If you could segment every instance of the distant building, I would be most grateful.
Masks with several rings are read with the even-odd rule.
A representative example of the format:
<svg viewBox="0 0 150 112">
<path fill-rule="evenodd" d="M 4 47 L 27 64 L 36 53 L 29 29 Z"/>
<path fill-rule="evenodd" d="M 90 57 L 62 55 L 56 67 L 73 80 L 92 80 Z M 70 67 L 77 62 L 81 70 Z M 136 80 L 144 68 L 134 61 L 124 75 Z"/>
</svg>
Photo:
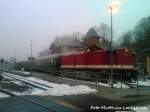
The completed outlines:
<svg viewBox="0 0 150 112">
<path fill-rule="evenodd" d="M 84 49 L 88 47 L 91 47 L 96 46 L 100 48 L 107 49 L 109 48 L 108 43 L 105 39 L 98 35 L 94 29 L 92 28 L 90 28 L 88 32 L 85 35 L 82 40 L 84 41 L 82 41 L 76 37 L 67 36 L 57 37 L 53 43 L 51 44 L 50 49 L 49 51 L 52 51 L 48 53 L 54 54 L 63 53 L 64 53 L 80 49 Z M 41 55 L 45 54 L 44 50 L 42 53 L 41 51 Z"/>
<path fill-rule="evenodd" d="M 88 32 L 87 32 L 83 38 L 83 44 L 84 46 L 91 47 L 96 45 L 104 49 L 108 49 L 109 47 L 108 42 L 102 37 L 98 35 L 94 29 L 95 28 L 90 28 Z"/>
<path fill-rule="evenodd" d="M 50 46 L 50 50 L 52 51 L 52 54 L 59 53 L 63 53 L 72 51 L 78 49 L 82 47 L 81 41 L 75 38 L 71 38 L 65 37 L 67 38 L 64 37 L 62 38 L 60 38 L 56 39 L 54 43 Z"/>
</svg>

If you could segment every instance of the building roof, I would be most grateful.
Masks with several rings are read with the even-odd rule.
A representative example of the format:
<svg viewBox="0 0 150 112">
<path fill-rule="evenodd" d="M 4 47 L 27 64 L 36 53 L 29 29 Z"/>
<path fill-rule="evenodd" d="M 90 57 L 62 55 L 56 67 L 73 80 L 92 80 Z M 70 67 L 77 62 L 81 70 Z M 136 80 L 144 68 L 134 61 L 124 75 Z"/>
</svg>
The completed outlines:
<svg viewBox="0 0 150 112">
<path fill-rule="evenodd" d="M 95 37 L 99 38 L 99 37 L 95 30 L 93 29 L 95 28 L 90 28 L 88 32 L 85 34 L 84 38 Z"/>
</svg>

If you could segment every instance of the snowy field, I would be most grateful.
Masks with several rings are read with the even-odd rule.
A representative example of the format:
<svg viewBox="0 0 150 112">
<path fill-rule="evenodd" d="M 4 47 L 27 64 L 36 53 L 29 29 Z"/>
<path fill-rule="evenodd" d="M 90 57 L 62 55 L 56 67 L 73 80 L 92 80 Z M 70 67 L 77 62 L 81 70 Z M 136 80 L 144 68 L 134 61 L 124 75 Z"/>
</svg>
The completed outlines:
<svg viewBox="0 0 150 112">
<path fill-rule="evenodd" d="M 150 80 L 146 79 L 148 80 L 143 81 L 145 80 L 142 80 L 138 81 L 138 84 L 140 86 L 150 86 Z M 137 83 L 137 82 L 133 83 L 129 83 L 132 84 L 136 85 Z"/>
<path fill-rule="evenodd" d="M 0 98 L 10 97 L 9 96 L 9 95 L 4 94 L 0 92 Z"/>
<path fill-rule="evenodd" d="M 46 81 L 32 77 L 28 77 L 23 79 L 25 80 L 25 79 L 36 82 L 41 84 L 50 86 L 51 88 L 46 87 L 46 90 L 42 90 L 37 88 L 31 87 L 29 88 L 32 88 L 27 90 L 27 91 L 21 92 L 11 91 L 15 94 L 20 95 L 39 95 L 44 96 L 48 95 L 55 96 L 73 95 L 84 94 L 96 93 L 98 91 L 95 89 L 93 89 L 89 87 L 84 85 L 72 86 L 71 86 L 67 84 L 59 84 Z M 25 84 L 20 81 L 18 81 L 12 78 L 8 77 L 4 75 L 3 75 L 5 79 L 8 79 L 13 83 L 20 86 L 25 85 Z M 0 93 L 0 97 L 3 97 L 2 93 L 1 95 Z M 6 73 L 10 75 L 12 74 L 8 73 Z M 13 73 L 12 75 L 14 75 Z"/>
</svg>

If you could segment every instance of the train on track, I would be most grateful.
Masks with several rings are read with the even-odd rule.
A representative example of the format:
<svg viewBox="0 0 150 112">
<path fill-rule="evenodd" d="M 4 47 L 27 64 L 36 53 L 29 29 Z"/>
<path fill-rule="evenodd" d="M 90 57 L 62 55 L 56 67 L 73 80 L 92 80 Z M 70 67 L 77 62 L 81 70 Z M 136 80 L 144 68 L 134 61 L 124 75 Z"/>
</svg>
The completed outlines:
<svg viewBox="0 0 150 112">
<path fill-rule="evenodd" d="M 125 79 L 126 80 L 137 77 L 135 76 L 134 59 L 133 54 L 131 50 L 126 48 L 121 48 L 115 49 L 112 51 L 113 57 L 112 55 L 113 64 L 111 64 L 111 51 L 102 49 L 96 46 L 92 46 L 84 49 L 76 50 L 71 52 L 46 56 L 41 57 L 35 60 L 31 63 L 30 61 L 18 63 L 17 66 L 17 68 L 25 68 L 26 70 L 30 70 L 32 63 L 32 69 L 38 71 L 45 71 L 49 72 L 53 71 L 52 73 L 55 74 L 54 71 L 59 72 L 57 71 L 64 71 L 59 74 L 57 75 L 64 75 L 63 73 L 67 74 L 65 73 L 71 71 L 73 71 L 67 76 L 74 78 L 82 78 L 84 79 L 93 78 L 96 76 L 92 74 L 95 74 L 100 75 L 105 74 L 105 75 L 110 73 L 112 67 L 113 69 L 114 74 L 116 74 L 116 77 L 120 77 L 120 75 L 117 75 L 119 74 L 123 74 L 123 79 Z"/>
</svg>

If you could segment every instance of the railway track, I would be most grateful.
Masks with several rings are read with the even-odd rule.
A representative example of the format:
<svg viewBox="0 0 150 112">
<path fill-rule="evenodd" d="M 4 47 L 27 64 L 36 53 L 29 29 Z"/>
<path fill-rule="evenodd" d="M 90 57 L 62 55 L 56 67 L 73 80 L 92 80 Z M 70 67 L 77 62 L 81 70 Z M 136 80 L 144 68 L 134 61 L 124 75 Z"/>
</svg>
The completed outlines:
<svg viewBox="0 0 150 112">
<path fill-rule="evenodd" d="M 38 106 L 47 110 L 49 111 L 47 112 L 74 112 L 73 110 L 69 108 L 59 104 L 59 105 L 55 103 L 50 102 L 45 100 L 42 100 L 42 98 L 33 97 L 33 96 L 28 98 L 27 96 L 21 96 L 16 94 L 9 90 L 4 89 L 0 87 L 0 92 L 1 92 L 5 94 L 10 96 L 20 98 L 18 99 L 23 100 L 34 104 Z M 18 73 L 17 75 L 8 73 L 4 72 L 6 73 L 3 73 L 3 76 L 6 76 L 19 81 L 31 86 L 45 91 L 53 87 L 43 84 L 42 84 L 38 82 L 27 79 L 21 76 L 18 76 Z"/>
<path fill-rule="evenodd" d="M 3 76 L 6 76 L 17 80 L 32 86 L 43 90 L 48 90 L 49 88 L 53 88 L 52 87 L 38 82 L 27 79 L 21 76 L 12 74 L 4 73 L 3 72 Z"/>
<path fill-rule="evenodd" d="M 73 79 L 86 80 L 96 82 L 99 77 L 101 74 L 99 72 L 91 71 L 82 71 L 68 70 L 57 69 L 53 68 L 51 68 L 43 70 L 42 74 L 43 73 L 48 73 L 55 76 L 56 74 L 56 76 L 65 77 Z M 18 72 L 16 72 L 9 70 L 2 70 L 9 73 L 16 74 L 16 76 L 21 76 L 25 77 L 25 75 Z M 46 85 L 43 86 L 46 86 L 49 88 L 52 88 Z M 108 76 L 108 74 L 105 74 L 105 76 Z M 32 82 L 35 83 L 37 82 Z M 12 78 L 14 78 L 13 76 Z M 40 85 L 42 86 L 44 85 Z M 27 76 L 28 78 L 28 75 Z M 89 77 L 86 77 L 87 76 Z"/>
</svg>

